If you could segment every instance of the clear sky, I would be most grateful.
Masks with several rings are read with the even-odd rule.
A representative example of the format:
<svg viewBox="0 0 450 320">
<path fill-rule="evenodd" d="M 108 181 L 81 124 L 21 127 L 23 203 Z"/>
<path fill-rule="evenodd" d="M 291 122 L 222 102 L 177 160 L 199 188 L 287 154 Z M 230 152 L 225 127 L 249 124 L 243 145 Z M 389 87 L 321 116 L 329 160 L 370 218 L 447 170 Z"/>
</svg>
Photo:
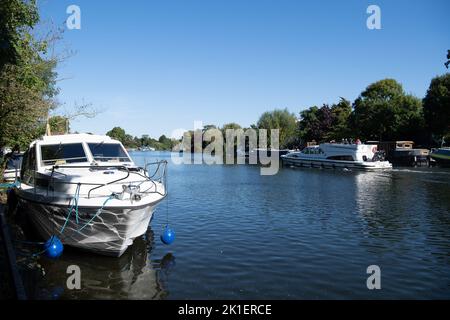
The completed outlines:
<svg viewBox="0 0 450 320">
<path fill-rule="evenodd" d="M 229 0 L 156 0 L 108 1 L 104 0 L 38 0 L 42 17 L 63 26 L 67 17 L 66 8 L 73 3 L 81 8 L 81 30 L 65 30 L 64 42 L 77 53 L 59 68 L 60 77 L 68 79 L 59 83 L 61 90 L 59 100 L 68 106 L 85 101 L 104 111 L 94 119 L 80 119 L 72 123 L 72 130 L 103 134 L 114 126 L 120 126 L 133 135 L 149 134 L 154 137 L 170 133 L 176 128 L 192 129 L 195 119 L 207 124 L 221 125 L 228 122 L 236 122 L 246 127 L 255 122 L 263 112 L 277 108 L 286 108 L 295 113 L 313 105 L 337 102 L 341 96 L 353 101 L 366 86 L 375 81 L 388 77 L 398 80 L 407 92 L 423 98 L 432 78 L 447 71 L 443 64 L 450 45 L 450 1 L 376 0 L 371 1 Z M 369 30 L 366 26 L 367 8 L 371 3 L 381 7 L 381 30 Z"/>
</svg>

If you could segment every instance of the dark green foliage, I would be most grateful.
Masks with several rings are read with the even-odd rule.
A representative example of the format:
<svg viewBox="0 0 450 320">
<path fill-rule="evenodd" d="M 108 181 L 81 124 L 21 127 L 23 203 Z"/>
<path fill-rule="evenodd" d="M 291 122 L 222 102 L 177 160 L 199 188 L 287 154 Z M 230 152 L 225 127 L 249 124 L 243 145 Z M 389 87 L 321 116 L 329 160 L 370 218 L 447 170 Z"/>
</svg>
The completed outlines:
<svg viewBox="0 0 450 320">
<path fill-rule="evenodd" d="M 147 135 L 142 135 L 141 138 L 134 137 L 126 133 L 124 129 L 120 127 L 115 127 L 105 134 L 112 138 L 120 141 L 127 148 L 151 147 L 157 150 L 172 150 L 172 148 L 175 144 L 175 142 L 163 135 L 157 140 L 152 138 Z"/>
<path fill-rule="evenodd" d="M 295 143 L 295 141 L 297 130 L 297 120 L 294 114 L 290 113 L 287 109 L 277 109 L 272 111 L 263 113 L 260 117 L 257 123 L 258 129 L 267 129 L 270 137 L 270 131 L 272 129 L 279 129 L 280 148 L 285 148 Z M 268 137 L 268 143 L 270 143 L 270 138 Z"/>
<path fill-rule="evenodd" d="M 36 40 L 31 31 L 39 21 L 38 11 L 35 0 L 1 0 L 0 5 L 0 147 L 18 144 L 24 147 L 33 139 L 42 134 L 42 127 L 49 112 L 56 104 L 53 98 L 57 93 L 55 68 L 58 61 L 47 57 L 46 53 L 48 42 Z"/>
<path fill-rule="evenodd" d="M 400 84 L 392 79 L 384 79 L 368 86 L 355 101 L 353 105 L 354 109 L 350 121 L 350 125 L 358 137 L 364 140 L 378 140 L 382 141 L 395 140 L 406 140 L 418 138 L 423 131 L 424 125 L 421 100 L 411 95 L 407 95 Z"/>
<path fill-rule="evenodd" d="M 440 139 L 445 136 L 450 138 L 450 72 L 434 78 L 431 82 L 425 98 L 423 100 L 424 115 L 428 130 L 436 139 Z"/>
<path fill-rule="evenodd" d="M 303 145 L 304 143 L 315 140 L 316 142 L 329 141 L 333 140 L 338 141 L 351 136 L 351 131 L 348 125 L 348 120 L 352 110 L 350 102 L 342 97 L 340 102 L 331 106 L 325 104 L 320 108 L 314 106 L 308 109 L 304 110 L 300 113 L 300 120 L 298 125 L 300 137 Z"/>
</svg>

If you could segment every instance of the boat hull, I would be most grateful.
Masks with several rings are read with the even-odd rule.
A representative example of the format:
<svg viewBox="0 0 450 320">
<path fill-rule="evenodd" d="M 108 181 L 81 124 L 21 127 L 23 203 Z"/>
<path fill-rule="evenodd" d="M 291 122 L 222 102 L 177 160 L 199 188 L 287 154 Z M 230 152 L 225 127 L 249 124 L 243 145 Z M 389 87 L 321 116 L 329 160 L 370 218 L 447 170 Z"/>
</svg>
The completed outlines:
<svg viewBox="0 0 450 320">
<path fill-rule="evenodd" d="M 104 255 L 113 256 L 117 257 L 121 256 L 132 243 L 135 238 L 144 234 L 147 230 L 155 209 L 155 205 L 150 205 L 139 207 L 106 207 L 97 215 L 98 207 L 79 207 L 78 220 L 77 222 L 74 210 L 68 220 L 69 207 L 32 201 L 25 199 L 19 197 L 19 207 L 27 213 L 36 230 L 43 239 L 48 239 L 53 235 L 58 236 L 65 245 L 82 249 Z"/>
<path fill-rule="evenodd" d="M 334 169 L 339 168 L 346 169 L 369 170 L 383 170 L 392 169 L 392 166 L 388 161 L 372 162 L 342 161 L 335 160 L 319 159 L 308 159 L 294 158 L 286 156 L 282 156 L 281 158 L 284 165 L 291 165 L 299 167 L 327 168 Z"/>
</svg>

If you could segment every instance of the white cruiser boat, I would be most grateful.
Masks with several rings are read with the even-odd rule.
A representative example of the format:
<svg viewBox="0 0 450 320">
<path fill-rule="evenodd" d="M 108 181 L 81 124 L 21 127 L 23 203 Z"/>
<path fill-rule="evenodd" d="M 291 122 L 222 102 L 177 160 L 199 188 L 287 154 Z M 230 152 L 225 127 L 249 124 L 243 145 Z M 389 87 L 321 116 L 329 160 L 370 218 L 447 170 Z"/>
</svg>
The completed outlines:
<svg viewBox="0 0 450 320">
<path fill-rule="evenodd" d="M 378 151 L 376 146 L 372 145 L 358 144 L 349 144 L 325 143 L 320 145 L 310 146 L 305 148 L 301 151 L 288 153 L 287 155 L 282 155 L 281 158 L 284 164 L 305 167 L 335 168 L 358 169 L 367 170 L 392 169 L 392 164 L 387 161 L 385 161 Z"/>
<path fill-rule="evenodd" d="M 133 243 L 133 239 L 142 235 L 146 232 L 156 206 L 166 195 L 166 161 L 148 164 L 144 168 L 136 166 L 121 143 L 107 136 L 84 134 L 71 134 L 67 135 L 46 136 L 31 143 L 23 158 L 19 185 L 16 190 L 19 205 L 28 214 L 40 235 L 46 240 L 56 234 L 64 244 L 106 255 L 119 256 Z M 150 175 L 147 168 L 153 164 L 154 172 Z"/>
</svg>

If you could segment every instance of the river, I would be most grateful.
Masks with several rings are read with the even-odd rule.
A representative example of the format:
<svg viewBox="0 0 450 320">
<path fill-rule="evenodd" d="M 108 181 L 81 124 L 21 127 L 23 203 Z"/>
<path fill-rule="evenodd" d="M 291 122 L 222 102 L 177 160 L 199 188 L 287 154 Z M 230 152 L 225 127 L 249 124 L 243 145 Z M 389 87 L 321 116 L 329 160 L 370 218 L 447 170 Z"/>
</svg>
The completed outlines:
<svg viewBox="0 0 450 320">
<path fill-rule="evenodd" d="M 22 271 L 29 296 L 36 299 L 379 299 L 450 298 L 450 170 L 439 168 L 401 168 L 386 172 L 351 172 L 334 170 L 281 168 L 275 176 L 262 176 L 257 165 L 176 165 L 170 162 L 170 153 L 158 152 L 133 152 L 132 156 L 138 164 L 158 159 L 168 159 L 169 197 L 158 206 L 147 233 L 134 243 L 121 258 L 110 258 L 66 248 L 61 258 L 55 261 L 42 257 L 32 261 L 22 256 Z M 67 266 L 77 264 L 81 270 L 81 290 L 66 289 Z M 368 277 L 367 268 L 370 264 L 379 266 L 381 273 L 381 290 L 368 290 L 366 283 Z M 176 240 L 171 246 L 163 245 L 159 238 L 167 221 L 176 233 Z M 39 248 L 20 249 L 26 254 Z"/>
</svg>

